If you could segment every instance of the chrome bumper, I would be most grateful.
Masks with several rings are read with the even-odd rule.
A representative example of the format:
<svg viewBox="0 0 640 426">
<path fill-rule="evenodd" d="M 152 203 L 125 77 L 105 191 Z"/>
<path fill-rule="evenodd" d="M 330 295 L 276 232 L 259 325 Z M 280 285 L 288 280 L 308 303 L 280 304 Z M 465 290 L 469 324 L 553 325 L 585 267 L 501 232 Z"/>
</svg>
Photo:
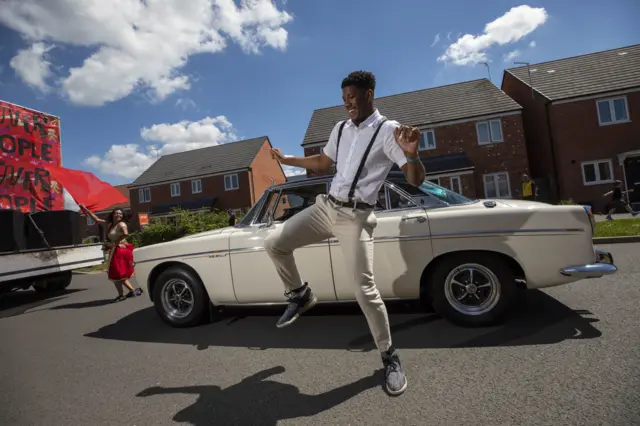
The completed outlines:
<svg viewBox="0 0 640 426">
<path fill-rule="evenodd" d="M 606 275 L 610 275 L 617 272 L 617 268 L 614 264 L 613 258 L 610 253 L 597 249 L 595 250 L 596 258 L 596 263 L 590 264 L 572 266 L 564 268 L 560 271 L 562 275 L 584 279 L 589 278 L 598 278 Z"/>
</svg>

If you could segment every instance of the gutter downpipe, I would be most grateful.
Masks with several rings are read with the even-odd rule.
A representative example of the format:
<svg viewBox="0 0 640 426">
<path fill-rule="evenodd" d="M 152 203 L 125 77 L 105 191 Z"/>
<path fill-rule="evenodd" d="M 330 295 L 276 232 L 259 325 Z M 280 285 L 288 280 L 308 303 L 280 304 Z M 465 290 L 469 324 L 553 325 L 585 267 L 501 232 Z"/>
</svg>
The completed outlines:
<svg viewBox="0 0 640 426">
<path fill-rule="evenodd" d="M 550 115 L 549 106 L 552 102 L 548 100 L 545 104 L 546 122 L 551 148 L 551 154 L 553 167 L 554 179 L 554 183 L 557 201 L 560 201 L 560 191 L 558 169 L 556 151 L 556 146 L 552 130 Z"/>
</svg>

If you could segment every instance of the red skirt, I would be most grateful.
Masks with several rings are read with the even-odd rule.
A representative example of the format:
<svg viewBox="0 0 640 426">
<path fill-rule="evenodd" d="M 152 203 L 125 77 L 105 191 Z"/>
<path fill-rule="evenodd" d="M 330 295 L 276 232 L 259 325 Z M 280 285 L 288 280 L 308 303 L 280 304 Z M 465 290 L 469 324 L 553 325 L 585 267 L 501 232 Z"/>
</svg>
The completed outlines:
<svg viewBox="0 0 640 426">
<path fill-rule="evenodd" d="M 110 280 L 117 281 L 128 279 L 132 277 L 134 273 L 133 244 L 125 244 L 125 249 L 118 246 L 115 247 L 112 255 L 108 271 L 108 277 Z"/>
</svg>

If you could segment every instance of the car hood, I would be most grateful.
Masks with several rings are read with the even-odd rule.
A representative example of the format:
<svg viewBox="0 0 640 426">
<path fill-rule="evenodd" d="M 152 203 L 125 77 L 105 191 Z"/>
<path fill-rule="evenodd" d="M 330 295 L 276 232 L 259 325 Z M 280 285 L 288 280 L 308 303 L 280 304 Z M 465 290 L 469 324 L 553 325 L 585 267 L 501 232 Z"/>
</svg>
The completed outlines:
<svg viewBox="0 0 640 426">
<path fill-rule="evenodd" d="M 204 232 L 188 235 L 180 238 L 180 240 L 200 238 L 225 233 L 229 233 L 234 232 L 235 228 L 231 226 L 227 227 Z"/>
</svg>

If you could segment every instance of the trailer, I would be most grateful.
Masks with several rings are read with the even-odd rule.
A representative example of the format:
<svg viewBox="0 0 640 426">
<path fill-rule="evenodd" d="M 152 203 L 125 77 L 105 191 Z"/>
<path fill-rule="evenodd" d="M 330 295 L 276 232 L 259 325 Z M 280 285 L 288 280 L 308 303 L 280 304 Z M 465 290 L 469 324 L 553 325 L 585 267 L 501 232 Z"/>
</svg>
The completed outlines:
<svg viewBox="0 0 640 426">
<path fill-rule="evenodd" d="M 62 247 L 57 247 L 45 250 L 24 250 L 16 252 L 10 252 L 0 253 L 0 295 L 14 291 L 32 287 L 39 292 L 59 291 L 67 288 L 71 283 L 73 270 L 104 264 L 104 254 L 101 244 L 87 244 L 78 246 Z"/>
<path fill-rule="evenodd" d="M 0 294 L 31 287 L 38 291 L 53 291 L 65 289 L 71 284 L 73 270 L 101 264 L 105 261 L 102 244 L 83 244 L 78 232 L 70 232 L 68 238 L 49 234 L 64 233 L 73 228 L 69 223 L 74 220 L 78 221 L 81 216 L 75 212 L 65 212 L 66 204 L 64 194 L 55 193 L 55 185 L 50 183 L 43 185 L 42 172 L 48 165 L 62 167 L 60 118 L 49 114 L 0 100 Z M 46 226 L 36 220 L 47 216 Z"/>
</svg>

